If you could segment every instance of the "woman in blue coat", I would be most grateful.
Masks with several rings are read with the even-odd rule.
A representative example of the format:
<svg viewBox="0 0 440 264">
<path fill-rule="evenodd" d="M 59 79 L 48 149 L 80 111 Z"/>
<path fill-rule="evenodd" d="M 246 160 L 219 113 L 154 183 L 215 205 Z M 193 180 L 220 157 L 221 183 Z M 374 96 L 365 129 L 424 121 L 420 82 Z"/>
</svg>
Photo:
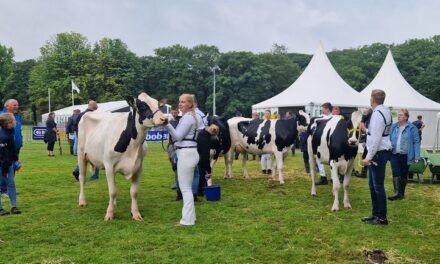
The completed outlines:
<svg viewBox="0 0 440 264">
<path fill-rule="evenodd" d="M 408 121 L 409 117 L 408 109 L 401 109 L 398 113 L 398 121 L 392 125 L 390 133 L 390 138 L 392 145 L 391 166 L 392 168 L 393 182 L 395 194 L 387 198 L 390 200 L 400 200 L 404 198 L 406 185 L 408 178 L 408 170 L 410 165 L 417 162 L 420 158 L 420 140 L 417 127 Z"/>
</svg>

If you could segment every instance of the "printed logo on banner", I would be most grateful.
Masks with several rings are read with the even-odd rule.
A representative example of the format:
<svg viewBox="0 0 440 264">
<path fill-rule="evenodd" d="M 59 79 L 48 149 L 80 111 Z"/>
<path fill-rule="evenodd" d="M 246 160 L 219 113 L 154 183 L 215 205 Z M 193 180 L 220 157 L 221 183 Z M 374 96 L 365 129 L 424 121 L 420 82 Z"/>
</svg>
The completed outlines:
<svg viewBox="0 0 440 264">
<path fill-rule="evenodd" d="M 168 140 L 168 131 L 164 130 L 151 130 L 150 132 L 149 130 L 146 136 L 146 141 L 166 141 Z"/>
<path fill-rule="evenodd" d="M 36 126 L 32 127 L 32 139 L 35 140 L 42 140 L 44 139 L 44 135 L 46 130 L 46 127 L 34 127 Z"/>
</svg>

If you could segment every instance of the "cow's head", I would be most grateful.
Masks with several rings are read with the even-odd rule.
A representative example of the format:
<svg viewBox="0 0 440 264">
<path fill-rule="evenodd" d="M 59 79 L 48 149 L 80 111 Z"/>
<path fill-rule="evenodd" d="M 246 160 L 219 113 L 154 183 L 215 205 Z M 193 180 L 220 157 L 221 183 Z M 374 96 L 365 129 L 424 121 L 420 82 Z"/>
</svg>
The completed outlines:
<svg viewBox="0 0 440 264">
<path fill-rule="evenodd" d="M 160 110 L 158 101 L 156 99 L 152 98 L 145 93 L 141 93 L 136 100 L 131 101 L 127 99 L 127 101 L 134 110 L 138 112 L 139 116 L 139 123 L 147 127 L 160 126 L 166 124 L 166 118 Z"/>
<path fill-rule="evenodd" d="M 361 132 L 360 131 L 360 125 L 362 117 L 362 113 L 360 111 L 356 111 L 351 114 L 351 126 L 348 127 L 348 142 L 349 146 L 358 146 Z"/>
<path fill-rule="evenodd" d="M 297 125 L 298 131 L 300 134 L 306 131 L 308 126 L 310 123 L 310 116 L 306 113 L 304 111 L 300 110 L 298 115 L 297 116 Z"/>
<path fill-rule="evenodd" d="M 214 125 L 218 127 L 218 136 L 222 150 L 223 154 L 230 150 L 231 144 L 231 140 L 228 122 L 227 121 L 224 117 L 213 116 L 208 119 L 209 123 L 210 126 Z"/>
</svg>

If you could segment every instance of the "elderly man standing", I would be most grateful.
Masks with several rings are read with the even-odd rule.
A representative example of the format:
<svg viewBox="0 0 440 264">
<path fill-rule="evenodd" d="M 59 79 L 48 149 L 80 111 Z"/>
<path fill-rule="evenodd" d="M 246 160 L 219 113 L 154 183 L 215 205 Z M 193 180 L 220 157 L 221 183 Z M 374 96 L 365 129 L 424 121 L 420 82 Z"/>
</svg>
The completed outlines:
<svg viewBox="0 0 440 264">
<path fill-rule="evenodd" d="M 389 135 L 392 123 L 392 117 L 389 109 L 383 105 L 386 93 L 382 90 L 374 89 L 371 94 L 370 103 L 373 111 L 367 133 L 366 147 L 368 152 L 366 158 L 362 160 L 363 166 L 368 166 L 369 174 L 369 185 L 372 204 L 372 215 L 361 219 L 363 223 L 375 225 L 388 225 L 387 214 L 387 200 L 384 185 L 386 165 L 391 156 L 392 147 Z"/>
<path fill-rule="evenodd" d="M 0 112 L 0 114 L 2 114 L 8 112 L 14 114 L 15 120 L 16 120 L 15 133 L 14 135 L 15 139 L 16 153 L 18 158 L 20 150 L 23 144 L 22 129 L 22 124 L 21 126 L 22 121 L 21 117 L 18 112 L 19 108 L 19 104 L 17 100 L 15 99 L 9 99 L 5 102 L 4 107 Z M 0 177 L 0 190 L 1 194 L 6 194 L 7 192 L 7 184 L 6 179 L 2 179 L 5 177 Z M 17 170 L 21 167 L 21 163 L 18 162 L 15 167 L 16 171 Z"/>
</svg>

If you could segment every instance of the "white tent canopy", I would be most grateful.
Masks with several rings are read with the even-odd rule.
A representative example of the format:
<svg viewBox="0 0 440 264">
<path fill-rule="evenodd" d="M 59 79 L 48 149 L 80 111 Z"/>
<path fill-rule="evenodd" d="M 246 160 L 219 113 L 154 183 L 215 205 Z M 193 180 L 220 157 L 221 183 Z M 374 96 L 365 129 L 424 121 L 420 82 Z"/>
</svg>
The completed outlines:
<svg viewBox="0 0 440 264">
<path fill-rule="evenodd" d="M 54 111 L 55 115 L 55 121 L 58 127 L 61 127 L 68 122 L 68 118 L 73 115 L 73 110 L 78 109 L 82 112 L 87 109 L 88 104 L 84 104 L 80 105 L 75 105 L 64 108 Z M 103 103 L 98 103 L 98 109 L 95 111 L 102 112 L 129 112 L 129 104 L 124 100 L 120 101 L 115 101 Z M 46 121 L 49 113 L 42 114 L 42 123 L 44 124 Z M 167 115 L 172 105 L 165 104 L 167 108 Z"/>
<path fill-rule="evenodd" d="M 68 119 L 73 114 L 73 110 L 78 109 L 82 112 L 86 110 L 88 105 L 89 104 L 83 104 L 81 105 L 75 105 L 67 107 L 54 111 L 55 115 L 55 122 L 56 122 L 58 126 L 64 126 L 65 122 L 66 124 Z M 120 100 L 122 101 L 115 101 L 103 103 L 98 103 L 98 109 L 95 111 L 106 112 L 117 112 L 122 110 L 126 107 L 128 112 L 128 103 L 124 100 Z M 46 113 L 42 115 L 42 119 L 43 125 L 47 119 L 49 113 Z"/>
<path fill-rule="evenodd" d="M 436 133 L 434 125 L 437 119 L 437 114 L 440 110 L 440 104 L 429 99 L 417 92 L 403 77 L 397 67 L 390 50 L 388 53 L 384 62 L 378 73 L 372 81 L 361 93 L 365 100 L 370 99 L 372 89 L 380 89 L 385 91 L 386 93 L 385 105 L 391 108 L 394 115 L 402 108 L 409 109 L 410 121 L 416 120 L 417 115 L 422 115 L 426 126 L 422 135 L 422 147 L 428 147 L 433 146 Z M 393 121 L 398 121 L 395 117 Z"/>
<path fill-rule="evenodd" d="M 259 111 L 281 107 L 302 106 L 319 106 L 326 102 L 330 102 L 332 105 L 350 107 L 368 107 L 369 102 L 343 80 L 333 67 L 326 54 L 321 43 L 310 62 L 304 71 L 295 82 L 282 92 L 275 96 L 252 106 L 253 111 Z"/>
</svg>

